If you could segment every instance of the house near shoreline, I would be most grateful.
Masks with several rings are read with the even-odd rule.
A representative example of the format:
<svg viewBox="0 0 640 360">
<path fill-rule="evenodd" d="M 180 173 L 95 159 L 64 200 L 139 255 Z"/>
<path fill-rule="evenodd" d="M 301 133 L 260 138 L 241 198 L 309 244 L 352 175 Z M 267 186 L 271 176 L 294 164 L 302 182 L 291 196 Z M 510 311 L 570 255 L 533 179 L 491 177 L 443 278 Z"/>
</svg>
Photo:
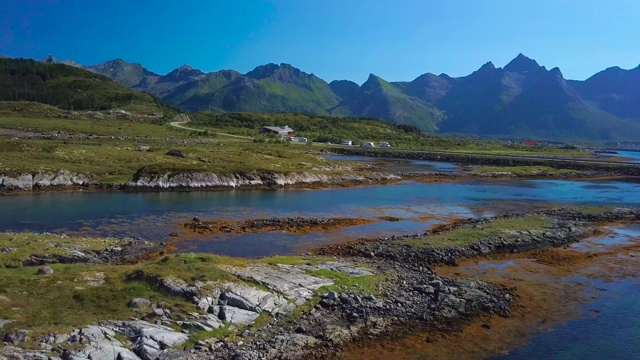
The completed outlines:
<svg viewBox="0 0 640 360">
<path fill-rule="evenodd" d="M 277 135 L 284 137 L 290 137 L 294 135 L 294 130 L 287 125 L 283 126 L 285 127 L 269 126 L 263 126 L 261 129 L 260 134 Z"/>
</svg>

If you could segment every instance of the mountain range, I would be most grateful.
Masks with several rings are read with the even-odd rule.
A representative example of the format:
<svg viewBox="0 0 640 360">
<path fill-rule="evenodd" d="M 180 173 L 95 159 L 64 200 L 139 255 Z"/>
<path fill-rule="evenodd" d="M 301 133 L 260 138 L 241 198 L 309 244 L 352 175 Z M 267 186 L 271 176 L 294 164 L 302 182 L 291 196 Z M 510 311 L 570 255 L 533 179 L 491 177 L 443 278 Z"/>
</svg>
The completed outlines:
<svg viewBox="0 0 640 360">
<path fill-rule="evenodd" d="M 140 65 L 119 59 L 91 66 L 83 66 L 70 61 L 62 62 L 109 77 L 115 81 L 136 90 L 157 96 L 172 106 L 190 111 L 240 112 L 294 112 L 318 115 L 350 116 L 379 118 L 400 124 L 414 125 L 424 130 L 446 133 L 463 133 L 503 137 L 569 140 L 637 141 L 640 134 L 640 66 L 630 70 L 613 67 L 600 72 L 584 81 L 566 80 L 558 68 L 548 69 L 521 53 L 503 68 L 495 67 L 490 61 L 469 75 L 460 78 L 426 73 L 408 82 L 389 82 L 373 74 L 362 85 L 346 80 L 328 82 L 312 74 L 306 73 L 288 64 L 264 64 L 245 74 L 232 70 L 204 73 L 185 64 L 165 75 L 156 74 Z M 51 56 L 41 60 L 50 63 L 61 63 Z"/>
</svg>

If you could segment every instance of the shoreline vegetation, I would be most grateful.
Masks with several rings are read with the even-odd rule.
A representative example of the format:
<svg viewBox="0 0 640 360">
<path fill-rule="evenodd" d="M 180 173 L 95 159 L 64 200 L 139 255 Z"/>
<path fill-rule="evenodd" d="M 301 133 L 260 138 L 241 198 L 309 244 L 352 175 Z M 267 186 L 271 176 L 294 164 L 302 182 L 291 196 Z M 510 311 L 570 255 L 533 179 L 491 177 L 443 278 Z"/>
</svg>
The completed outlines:
<svg viewBox="0 0 640 360">
<path fill-rule="evenodd" d="M 252 358 L 288 356 L 311 358 L 339 356 L 341 349 L 373 339 L 401 336 L 422 329 L 455 331 L 477 319 L 496 315 L 509 317 L 518 296 L 518 288 L 509 288 L 470 278 L 453 278 L 439 275 L 438 265 L 455 266 L 460 262 L 517 254 L 523 257 L 532 252 L 565 246 L 601 232 L 600 228 L 608 224 L 640 221 L 640 210 L 605 207 L 577 207 L 508 215 L 492 218 L 466 219 L 435 227 L 420 235 L 377 238 L 326 246 L 314 250 L 314 255 L 287 256 L 247 259 L 204 254 L 165 254 L 168 244 L 156 245 L 136 239 L 87 239 L 83 242 L 62 235 L 21 233 L 0 233 L 0 332 L 6 345 L 0 352 L 3 356 L 51 356 L 93 358 L 109 353 L 122 357 L 149 359 L 170 355 L 204 359 L 211 356 Z"/>
</svg>

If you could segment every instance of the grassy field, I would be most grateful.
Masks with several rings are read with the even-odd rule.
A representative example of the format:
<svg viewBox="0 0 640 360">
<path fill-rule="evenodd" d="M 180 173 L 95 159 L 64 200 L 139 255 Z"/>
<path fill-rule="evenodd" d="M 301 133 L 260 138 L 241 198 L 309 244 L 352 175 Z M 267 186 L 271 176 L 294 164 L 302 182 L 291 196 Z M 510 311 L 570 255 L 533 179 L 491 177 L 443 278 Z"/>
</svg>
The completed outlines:
<svg viewBox="0 0 640 360">
<path fill-rule="evenodd" d="M 423 247 L 427 246 L 434 247 L 463 246 L 471 244 L 483 239 L 504 235 L 511 231 L 534 230 L 545 230 L 551 228 L 553 221 L 541 215 L 527 215 L 529 216 L 505 219 L 499 219 L 478 225 L 466 225 L 451 231 L 432 235 L 427 235 L 417 238 L 412 238 L 404 240 L 402 242 L 413 247 Z"/>
<path fill-rule="evenodd" d="M 122 320 L 139 315 L 127 305 L 128 301 L 138 297 L 147 299 L 155 303 L 162 303 L 175 314 L 185 314 L 196 311 L 195 306 L 186 299 L 166 293 L 156 286 L 156 278 L 169 277 L 192 283 L 197 281 L 208 282 L 237 282 L 241 281 L 224 269 L 227 265 L 241 267 L 256 263 L 263 264 L 300 264 L 319 263 L 322 259 L 294 256 L 269 258 L 252 260 L 205 254 L 178 254 L 163 257 L 149 262 L 132 265 L 80 265 L 51 264 L 54 274 L 36 275 L 37 267 L 9 268 L 0 268 L 0 319 L 7 319 L 16 321 L 9 327 L 32 330 L 34 335 L 52 332 L 64 332 L 102 320 Z M 317 290 L 318 294 L 333 289 L 350 289 L 369 293 L 377 291 L 377 285 L 384 280 L 383 274 L 353 278 L 341 273 L 321 270 L 310 272 L 314 275 L 334 279 L 335 285 Z M 53 248 L 69 246 L 68 239 L 30 234 L 0 234 L 0 248 L 13 243 L 11 238 L 21 238 L 21 254 L 36 251 L 49 251 Z M 87 246 L 100 248 L 112 239 L 96 240 L 100 243 L 90 242 Z M 196 334 L 196 339 L 209 334 Z M 218 335 L 225 333 L 224 327 Z"/>
<path fill-rule="evenodd" d="M 67 237 L 62 237 L 58 235 L 49 235 L 26 233 L 0 233 L 0 268 L 18 268 L 22 267 L 22 261 L 29 259 L 29 255 L 36 254 L 67 255 L 73 255 L 74 251 L 86 251 L 103 250 L 113 246 L 117 246 L 121 244 L 127 244 L 126 240 L 111 238 L 84 238 L 80 239 Z"/>
<path fill-rule="evenodd" d="M 314 170 L 321 166 L 326 166 L 332 163 L 317 155 L 308 153 L 306 147 L 285 144 L 259 143 L 232 140 L 222 142 L 203 139 L 189 142 L 185 144 L 180 141 L 173 141 L 117 139 L 37 140 L 8 139 L 0 143 L 0 172 L 9 176 L 27 172 L 56 172 L 63 169 L 73 172 L 95 176 L 98 181 L 109 182 L 123 182 L 131 178 L 136 172 L 147 173 L 210 171 L 219 174 L 274 172 L 279 173 L 302 172 L 323 172 Z M 180 151 L 188 157 L 183 158 L 166 155 L 167 151 L 174 149 Z M 134 151 L 138 145 L 150 146 L 149 151 Z"/>
</svg>

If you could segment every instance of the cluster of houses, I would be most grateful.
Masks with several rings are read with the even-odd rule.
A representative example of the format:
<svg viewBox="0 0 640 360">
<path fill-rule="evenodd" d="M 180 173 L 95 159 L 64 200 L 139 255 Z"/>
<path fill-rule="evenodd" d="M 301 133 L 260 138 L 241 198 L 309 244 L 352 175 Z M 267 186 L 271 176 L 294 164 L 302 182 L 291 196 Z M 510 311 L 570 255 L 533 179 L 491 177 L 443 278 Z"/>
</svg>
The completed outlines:
<svg viewBox="0 0 640 360">
<path fill-rule="evenodd" d="M 520 144 L 526 146 L 538 146 L 542 145 L 540 143 L 535 141 L 527 140 L 528 141 L 523 141 L 519 143 L 518 142 L 506 141 L 505 140 L 505 145 L 515 145 Z"/>
<path fill-rule="evenodd" d="M 274 135 L 279 136 L 294 142 L 306 143 L 309 139 L 302 137 L 298 137 L 294 136 L 295 134 L 294 130 L 287 125 L 283 127 L 271 126 L 263 126 L 259 134 Z"/>
<path fill-rule="evenodd" d="M 274 126 L 263 126 L 260 131 L 260 134 L 266 135 L 270 135 L 279 136 L 287 139 L 294 142 L 299 142 L 304 143 L 308 142 L 308 138 L 293 136 L 295 135 L 295 131 L 287 125 L 282 127 Z M 352 140 L 344 140 L 340 145 L 347 146 L 355 146 Z M 385 148 L 389 148 L 392 146 L 387 142 L 379 142 L 377 146 Z M 363 147 L 372 148 L 376 145 L 372 142 L 363 142 Z"/>
</svg>

